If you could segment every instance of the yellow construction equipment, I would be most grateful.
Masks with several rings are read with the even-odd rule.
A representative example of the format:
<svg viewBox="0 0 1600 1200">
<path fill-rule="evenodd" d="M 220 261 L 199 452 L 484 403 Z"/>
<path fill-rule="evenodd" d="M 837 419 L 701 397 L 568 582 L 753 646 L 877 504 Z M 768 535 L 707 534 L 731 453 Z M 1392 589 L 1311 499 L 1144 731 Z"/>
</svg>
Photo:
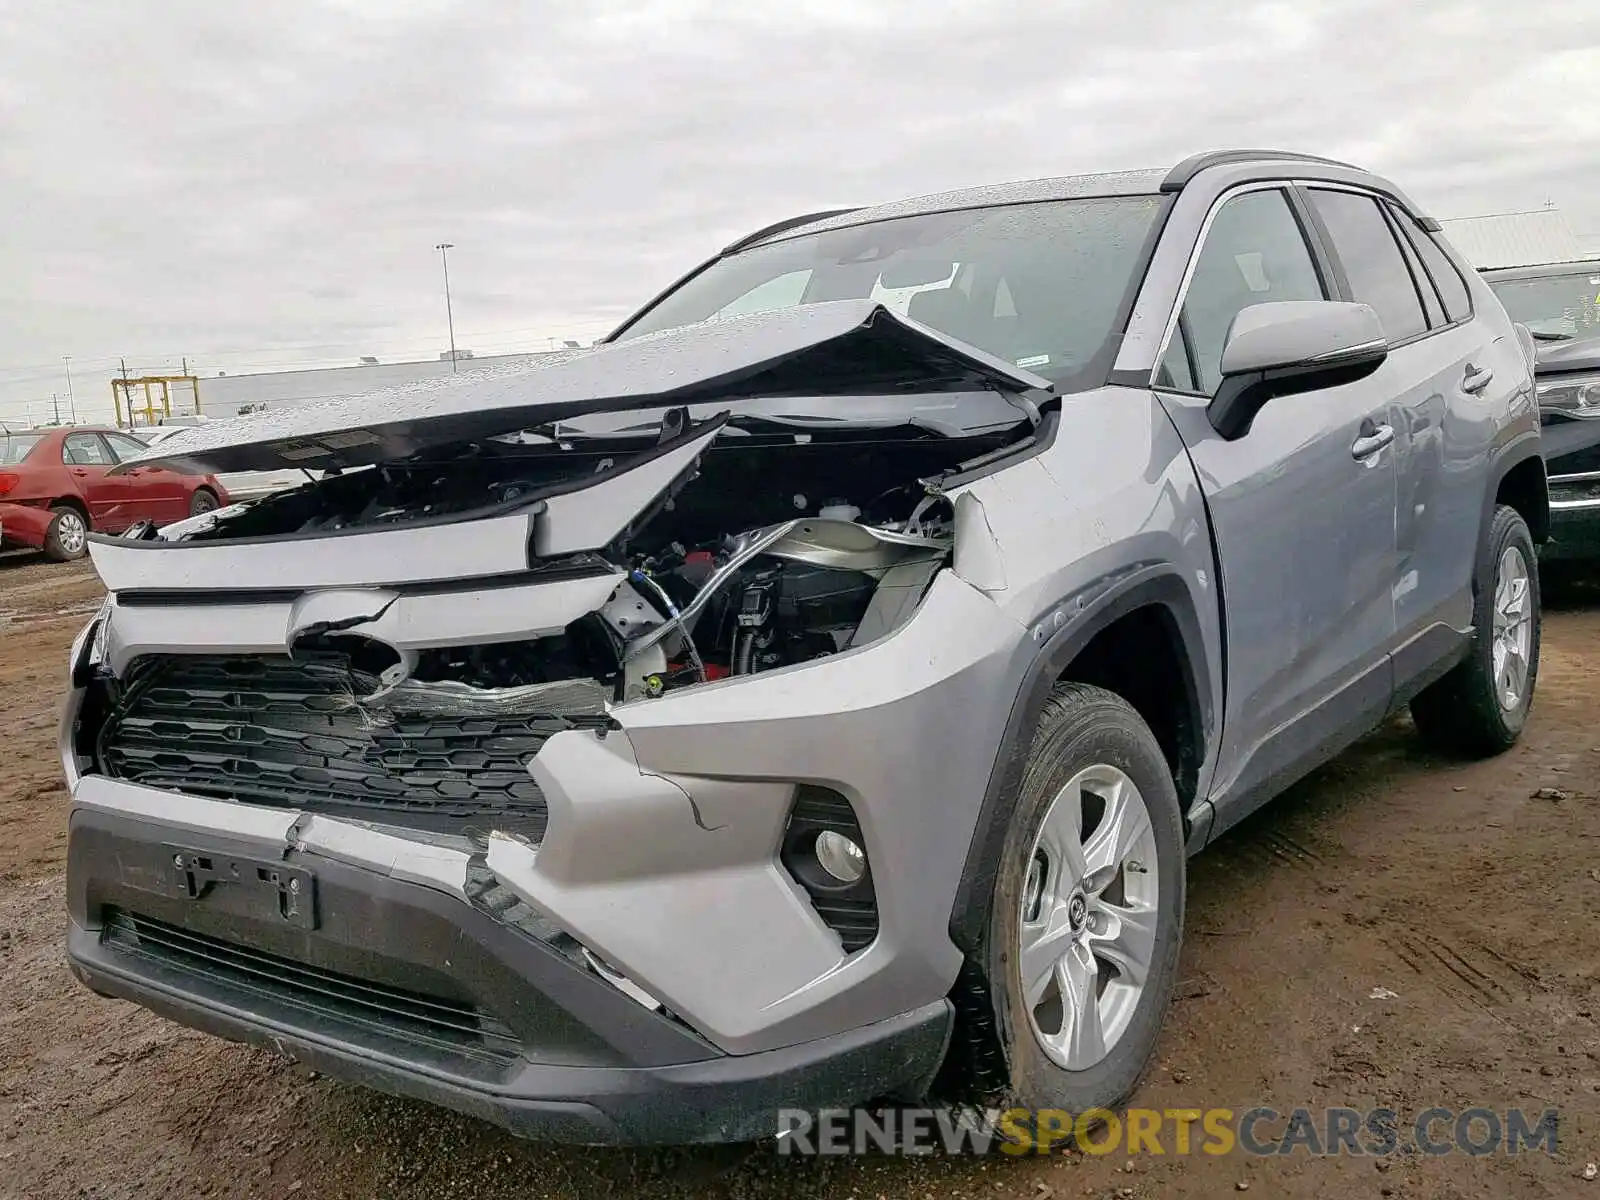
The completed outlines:
<svg viewBox="0 0 1600 1200">
<path fill-rule="evenodd" d="M 199 417 L 202 413 L 198 376 L 190 374 L 129 378 L 113 377 L 111 381 L 117 426 L 127 428 L 158 425 L 171 417 L 191 415 L 183 410 L 181 385 L 186 385 L 192 405 L 192 415 Z M 173 406 L 175 387 L 178 391 L 179 410 L 175 413 Z"/>
</svg>

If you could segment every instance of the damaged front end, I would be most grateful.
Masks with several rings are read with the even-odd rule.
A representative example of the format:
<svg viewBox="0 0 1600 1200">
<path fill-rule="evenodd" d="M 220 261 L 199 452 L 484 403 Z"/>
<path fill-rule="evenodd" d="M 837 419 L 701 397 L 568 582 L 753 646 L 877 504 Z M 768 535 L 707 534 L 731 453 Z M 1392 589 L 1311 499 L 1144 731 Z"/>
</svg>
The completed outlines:
<svg viewBox="0 0 1600 1200">
<path fill-rule="evenodd" d="M 610 708 L 721 680 L 780 669 L 867 645 L 893 632 L 911 615 L 952 552 L 955 509 L 938 480 L 1019 437 L 1018 427 L 961 438 L 914 429 L 797 433 L 721 413 L 694 424 L 677 408 L 641 449 L 639 433 L 582 436 L 569 430 L 450 448 L 415 461 L 378 465 L 143 536 L 99 541 L 92 553 L 113 594 L 98 637 L 103 653 L 92 707 L 104 716 L 83 743 L 89 758 L 112 777 L 201 796 L 292 806 L 439 832 L 509 832 L 537 841 L 543 834 L 543 800 L 525 768 L 547 738 L 561 729 L 608 729 Z"/>
<path fill-rule="evenodd" d="M 62 758 L 74 794 L 73 959 L 98 988 L 146 1002 L 159 972 L 135 970 L 113 943 L 147 929 L 151 955 L 204 942 L 215 961 L 290 963 L 258 988 L 323 1016 L 330 983 L 290 996 L 308 961 L 360 991 L 380 979 L 481 1009 L 524 1064 L 649 1066 L 640 1039 L 662 1038 L 661 1059 L 766 1053 L 869 1026 L 918 1041 L 905 1084 L 940 1050 L 958 956 L 939 908 L 918 898 L 922 879 L 955 880 L 1006 712 L 988 702 L 1006 683 L 1022 632 L 990 599 L 1007 585 L 999 549 L 966 482 L 1026 454 L 1049 435 L 1026 384 L 886 315 L 859 391 L 837 361 L 824 394 L 769 395 L 752 377 L 712 398 L 681 387 L 675 403 L 605 400 L 555 416 L 520 408 L 464 439 L 403 413 L 375 432 L 332 428 L 266 441 L 272 454 L 319 452 L 321 479 L 297 490 L 90 546 L 110 596 L 74 652 Z M 460 930 L 417 914 L 426 938 L 378 926 L 416 900 L 372 880 L 447 897 Z M 176 457 L 228 466 L 267 465 L 205 428 L 171 438 Z M 334 1024 L 365 1055 L 391 1052 L 365 1009 Z M 212 966 L 194 993 L 214 1007 L 238 1004 L 241 992 Z M 885 358 L 920 348 L 921 374 L 899 363 L 900 392 L 884 383 Z M 212 882 L 225 869 L 260 879 L 267 901 Z M 636 1016 L 618 1018 L 559 973 L 571 971 Z M 829 875 L 818 850 L 825 843 L 857 856 Z M 560 965 L 518 966 L 524 943 Z M 368 461 L 373 444 L 405 452 Z M 737 963 L 736 985 L 714 966 Z"/>
</svg>

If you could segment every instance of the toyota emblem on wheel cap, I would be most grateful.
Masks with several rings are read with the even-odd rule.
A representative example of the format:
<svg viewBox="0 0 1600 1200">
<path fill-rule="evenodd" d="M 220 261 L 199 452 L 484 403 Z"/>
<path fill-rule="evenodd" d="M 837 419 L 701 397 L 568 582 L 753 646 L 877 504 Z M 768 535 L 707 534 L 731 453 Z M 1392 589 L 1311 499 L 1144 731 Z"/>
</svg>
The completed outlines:
<svg viewBox="0 0 1600 1200">
<path fill-rule="evenodd" d="M 1075 931 L 1081 930 L 1085 925 L 1087 914 L 1087 907 L 1085 899 L 1081 893 L 1072 896 L 1068 904 L 1068 916 L 1070 927 Z"/>
</svg>

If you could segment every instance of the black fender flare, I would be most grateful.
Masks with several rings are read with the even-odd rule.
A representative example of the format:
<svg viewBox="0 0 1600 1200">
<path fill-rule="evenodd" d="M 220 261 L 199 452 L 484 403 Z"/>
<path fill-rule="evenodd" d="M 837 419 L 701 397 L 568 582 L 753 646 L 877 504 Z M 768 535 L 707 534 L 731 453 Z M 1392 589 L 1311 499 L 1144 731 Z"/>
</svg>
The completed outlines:
<svg viewBox="0 0 1600 1200">
<path fill-rule="evenodd" d="M 1518 436 L 1497 449 L 1491 461 L 1480 521 L 1480 540 L 1492 522 L 1501 485 L 1511 472 L 1531 460 L 1538 461 L 1542 477 L 1545 471 L 1540 434 L 1534 430 Z M 1548 488 L 1547 483 L 1542 490 L 1542 510 L 1537 519 L 1528 522 L 1536 544 L 1542 543 L 1548 533 L 1550 518 Z"/>
<path fill-rule="evenodd" d="M 1003 846 L 1038 719 L 1051 690 L 1069 666 L 1097 634 L 1136 609 L 1159 606 L 1171 620 L 1179 640 L 1188 701 L 1204 745 L 1209 748 L 1216 726 L 1209 687 L 1210 667 L 1193 598 L 1177 568 L 1167 564 L 1150 564 L 1104 578 L 1053 606 L 1029 628 L 1049 628 L 1060 617 L 1060 627 L 1043 639 L 1020 681 L 984 795 L 952 909 L 949 928 L 952 941 L 969 956 L 982 944 L 988 924 L 990 901 Z"/>
</svg>

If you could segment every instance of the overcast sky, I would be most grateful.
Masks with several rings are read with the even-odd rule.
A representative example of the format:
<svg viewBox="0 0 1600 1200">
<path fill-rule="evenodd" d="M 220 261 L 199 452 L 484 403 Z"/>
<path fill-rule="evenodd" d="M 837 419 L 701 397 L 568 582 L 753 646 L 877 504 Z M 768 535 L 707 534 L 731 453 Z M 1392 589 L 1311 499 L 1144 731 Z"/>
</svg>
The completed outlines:
<svg viewBox="0 0 1600 1200">
<path fill-rule="evenodd" d="M 181 355 L 203 373 L 435 356 L 446 344 L 437 242 L 448 241 L 458 344 L 482 354 L 540 347 L 551 337 L 593 337 L 708 251 L 760 224 L 813 206 L 884 200 L 978 182 L 1171 163 L 1196 149 L 1266 144 L 1348 158 L 1390 174 L 1437 217 L 1560 205 L 1580 233 L 1600 233 L 1600 5 L 1591 3 L 1179 0 L 786 0 L 782 3 L 593 0 L 564 4 L 390 0 L 0 2 L 0 417 L 65 388 L 62 356 L 70 355 L 80 410 L 109 411 L 108 373 L 122 354 L 134 371 L 176 367 Z"/>
</svg>

